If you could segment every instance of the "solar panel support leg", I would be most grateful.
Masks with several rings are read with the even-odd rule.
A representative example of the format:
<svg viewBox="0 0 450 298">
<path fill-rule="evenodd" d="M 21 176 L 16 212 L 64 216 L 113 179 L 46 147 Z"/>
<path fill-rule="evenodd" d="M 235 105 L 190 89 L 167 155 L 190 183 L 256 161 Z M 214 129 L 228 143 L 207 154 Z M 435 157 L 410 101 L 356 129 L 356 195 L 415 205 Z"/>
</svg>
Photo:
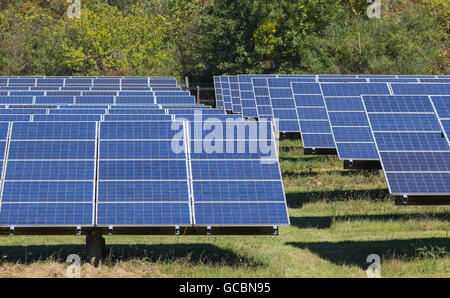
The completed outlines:
<svg viewBox="0 0 450 298">
<path fill-rule="evenodd" d="M 15 231 L 15 230 L 14 226 L 11 226 L 10 229 L 10 236 L 13 236 Z"/>
<path fill-rule="evenodd" d="M 211 226 L 207 226 L 207 235 L 211 235 L 212 234 L 212 230 Z"/>
<path fill-rule="evenodd" d="M 403 196 L 403 205 L 408 205 L 408 196 L 404 195 L 406 196 Z"/>
<path fill-rule="evenodd" d="M 106 256 L 106 251 L 105 240 L 102 236 L 101 230 L 95 228 L 91 230 L 86 234 L 86 241 L 87 259 L 91 264 L 97 267 L 101 261 L 102 258 Z"/>
</svg>

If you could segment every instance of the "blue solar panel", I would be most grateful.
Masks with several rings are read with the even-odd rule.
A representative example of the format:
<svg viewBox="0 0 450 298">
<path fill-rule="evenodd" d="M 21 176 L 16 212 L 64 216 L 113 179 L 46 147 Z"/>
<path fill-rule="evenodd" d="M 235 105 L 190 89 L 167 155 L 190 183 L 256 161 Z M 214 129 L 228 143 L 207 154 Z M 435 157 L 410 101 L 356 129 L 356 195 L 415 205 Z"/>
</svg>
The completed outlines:
<svg viewBox="0 0 450 298">
<path fill-rule="evenodd" d="M 252 78 L 264 78 L 277 77 L 274 75 L 238 75 L 239 88 L 242 108 L 242 113 L 244 117 L 258 117 L 258 114 L 256 105 L 256 101 L 252 82 Z"/>
<path fill-rule="evenodd" d="M 375 131 L 428 131 L 432 132 L 441 131 L 440 127 L 435 115 L 430 113 L 431 114 L 373 114 L 369 114 L 369 119 L 371 123 L 372 129 Z"/>
<path fill-rule="evenodd" d="M 98 201 L 101 202 L 180 202 L 186 200 L 186 195 L 188 192 L 188 186 L 186 181 L 104 181 L 99 183 L 98 196 Z"/>
<path fill-rule="evenodd" d="M 289 224 L 286 211 L 286 207 L 284 203 L 195 203 L 194 206 L 196 211 L 195 214 L 196 224 L 201 225 L 278 225 Z"/>
<path fill-rule="evenodd" d="M 141 225 L 145 226 L 180 225 L 189 225 L 191 222 L 189 204 L 185 203 L 99 203 L 97 221 L 99 225 L 113 225 L 117 226 L 124 225 L 138 226 Z"/>
<path fill-rule="evenodd" d="M 430 104 L 428 96 L 394 96 L 396 97 L 388 96 L 367 96 L 366 94 L 365 98 L 366 102 L 366 106 L 367 112 L 402 112 L 404 113 L 409 112 L 413 113 L 418 112 L 433 112 L 433 108 Z"/>
<path fill-rule="evenodd" d="M 93 182 L 81 182 L 67 181 L 63 182 L 59 181 L 23 182 L 6 181 L 4 187 L 2 202 L 32 203 L 59 202 L 86 202 L 84 203 L 92 202 L 94 193 Z"/>
<path fill-rule="evenodd" d="M 33 203 L 9 203 L 7 204 L 3 203 L 1 207 L 0 218 L 0 225 L 18 226 L 22 225 L 31 226 L 49 226 L 88 225 L 92 225 L 93 211 L 93 203 L 41 203 L 37 204 Z"/>
<path fill-rule="evenodd" d="M 108 96 L 81 96 L 76 98 L 76 103 L 79 104 L 114 104 L 114 97 Z"/>
<path fill-rule="evenodd" d="M 444 150 L 448 150 L 448 145 L 442 142 L 442 135 L 440 132 L 434 133 L 426 133 L 412 132 L 408 133 L 402 132 L 379 133 L 375 132 L 375 136 L 377 139 L 378 148 L 382 151 L 386 150 L 401 151 L 411 151 Z M 402 140 L 402 142 L 398 142 L 398 140 Z"/>
<path fill-rule="evenodd" d="M 376 147 L 374 142 L 359 142 L 343 143 L 345 142 L 340 143 L 336 142 L 337 151 L 339 152 L 339 158 L 343 160 L 377 160 L 379 159 Z"/>
<path fill-rule="evenodd" d="M 223 108 L 224 106 L 223 97 L 222 93 L 221 80 L 219 76 L 214 76 L 214 85 L 215 91 L 216 107 L 219 108 Z"/>
<path fill-rule="evenodd" d="M 194 193 L 201 195 L 196 195 L 196 201 L 199 202 L 205 201 L 234 202 L 238 201 L 241 202 L 262 201 L 273 202 L 284 202 L 283 189 L 282 181 L 267 181 L 263 182 L 257 181 L 199 181 L 193 183 Z"/>
<path fill-rule="evenodd" d="M 242 121 L 242 116 L 240 115 L 225 114 L 223 115 L 194 115 L 190 114 L 188 115 L 184 114 L 180 114 L 178 115 L 174 115 L 177 120 L 183 121 L 187 121 L 191 122 L 196 121 L 206 121 L 210 122 L 219 121 Z"/>
<path fill-rule="evenodd" d="M 34 115 L 33 120 L 34 121 L 42 121 L 55 122 L 62 121 L 71 122 L 75 122 L 80 121 L 78 122 L 95 121 L 101 121 L 101 115 Z"/>
<path fill-rule="evenodd" d="M 330 111 L 328 112 L 331 125 L 333 127 L 351 126 L 352 127 L 368 127 L 369 125 L 366 115 L 364 112 L 334 112 Z"/>
<path fill-rule="evenodd" d="M 96 123 L 90 122 L 64 123 L 66 122 L 51 122 L 41 123 L 38 122 L 34 123 L 13 123 L 11 139 L 15 140 L 80 140 L 95 139 L 95 131 Z"/>
<path fill-rule="evenodd" d="M 154 104 L 155 100 L 153 96 L 121 96 L 116 98 L 116 104 Z"/>
<path fill-rule="evenodd" d="M 74 97 L 70 96 L 56 96 L 54 97 L 45 96 L 41 97 L 36 97 L 35 103 L 38 104 L 73 104 L 74 102 Z"/>
<path fill-rule="evenodd" d="M 155 99 L 155 103 L 160 104 L 191 104 L 195 103 L 195 97 L 191 96 L 156 96 Z"/>
<path fill-rule="evenodd" d="M 105 114 L 106 110 L 107 109 L 96 109 L 90 108 L 92 109 L 82 108 L 75 108 L 75 107 L 71 109 L 51 109 L 49 110 L 49 114 L 55 114 L 53 115 L 64 114 L 71 114 L 73 115 L 82 114 L 86 115 L 91 114 L 98 115 Z"/>
<path fill-rule="evenodd" d="M 43 180 L 94 180 L 94 162 L 90 161 L 10 161 L 8 163 L 5 180 L 25 180 L 29 181 L 32 180 L 36 181 Z"/>
<path fill-rule="evenodd" d="M 431 96 L 431 99 L 437 114 L 439 118 L 443 119 L 448 118 L 450 119 L 450 96 Z"/>
<path fill-rule="evenodd" d="M 43 96 L 45 92 L 43 91 L 11 91 L 9 95 L 12 96 Z"/>
<path fill-rule="evenodd" d="M 186 164 L 185 160 L 106 160 L 108 161 L 101 160 L 99 164 L 99 179 L 102 180 L 181 180 L 186 179 Z"/>
<path fill-rule="evenodd" d="M 170 121 L 172 116 L 168 115 L 159 115 L 145 114 L 143 115 L 105 115 L 104 118 L 105 121 Z"/>
<path fill-rule="evenodd" d="M 185 159 L 185 152 L 176 153 L 171 149 L 172 141 L 165 141 L 159 140 L 157 141 L 104 141 L 100 142 L 100 158 L 103 159 Z"/>
<path fill-rule="evenodd" d="M 112 115 L 117 114 L 143 114 L 163 115 L 167 112 L 166 111 L 162 109 L 146 108 L 148 109 L 143 108 L 135 109 L 129 108 L 131 109 L 111 109 L 107 112 Z"/>
<path fill-rule="evenodd" d="M 193 184 L 193 188 L 195 224 L 200 225 L 280 225 L 289 223 L 286 209 L 286 205 L 274 140 L 268 123 L 263 127 L 258 127 L 259 122 L 239 122 L 233 128 L 233 138 L 227 135 L 226 140 L 215 139 L 214 143 L 218 149 L 209 153 L 201 144 L 205 145 L 205 139 L 194 133 L 189 134 L 193 141 L 190 147 L 190 162 Z M 225 139 L 226 133 L 231 131 L 225 127 L 221 127 L 222 136 Z M 266 146 L 264 150 L 258 147 L 263 139 Z M 251 133 L 255 127 L 257 132 Z"/>
<path fill-rule="evenodd" d="M 231 99 L 232 105 L 232 111 L 235 113 L 241 113 L 242 111 L 241 101 L 239 88 L 239 84 L 238 77 L 236 76 L 229 76 L 230 90 Z"/>
<path fill-rule="evenodd" d="M 80 225 L 93 225 L 93 221 L 96 144 L 95 140 L 96 130 L 96 123 L 37 122 L 31 123 L 23 123 L 13 122 L 12 127 L 8 155 L 4 178 L 4 186 L 2 192 L 2 204 L 0 212 L 0 225 L 51 225 L 55 226 Z"/>
<path fill-rule="evenodd" d="M 11 160 L 32 160 L 55 159 L 95 159 L 95 141 L 10 141 L 8 158 Z"/>
<path fill-rule="evenodd" d="M 191 224 L 190 198 L 189 193 L 187 156 L 185 151 L 175 152 L 172 148 L 172 140 L 179 131 L 172 129 L 172 125 L 177 123 L 170 121 L 166 122 L 102 122 L 100 128 L 100 154 L 98 183 L 99 197 L 97 221 L 99 225 L 142 225 L 146 226 L 169 225 L 186 225 Z"/>
<path fill-rule="evenodd" d="M 149 139 L 172 140 L 176 136 L 179 131 L 172 129 L 172 125 L 177 126 L 176 124 L 181 125 L 183 122 L 102 122 L 100 129 L 100 135 L 102 140 L 140 140 Z"/>
<path fill-rule="evenodd" d="M 432 102 L 427 97 L 417 96 L 407 97 L 407 103 L 404 96 L 377 97 L 371 96 L 363 96 L 363 100 L 367 110 L 377 149 L 391 194 L 396 195 L 450 195 L 450 187 L 448 183 L 450 176 L 450 147 L 447 141 L 443 138 L 438 120 L 433 110 Z M 389 100 L 389 104 L 381 104 Z"/>
<path fill-rule="evenodd" d="M 328 149 L 336 148 L 332 134 L 303 134 L 302 132 L 302 136 L 304 147 L 307 148 L 315 148 L 313 149 L 322 148 Z"/>
<path fill-rule="evenodd" d="M 230 83 L 229 78 L 228 76 L 221 76 L 220 78 L 221 84 L 222 94 L 224 106 L 224 109 L 229 110 L 231 111 L 233 107 L 231 95 Z"/>
<path fill-rule="evenodd" d="M 395 95 L 450 95 L 450 84 L 391 84 L 392 89 Z M 369 93 L 364 93 L 367 94 Z"/>
<path fill-rule="evenodd" d="M 335 148 L 334 140 L 332 135 L 328 116 L 324 100 L 321 94 L 320 85 L 315 83 L 291 83 L 294 96 L 299 123 L 302 134 L 303 144 L 304 148 Z M 304 92 L 313 92 L 311 93 L 306 93 Z"/>
<path fill-rule="evenodd" d="M 33 97 L 31 96 L 0 96 L 0 103 L 3 104 L 32 104 L 33 102 Z"/>
<path fill-rule="evenodd" d="M 15 121 L 20 122 L 22 121 L 27 122 L 31 120 L 31 116 L 29 115 L 0 115 L 0 121 Z"/>
<path fill-rule="evenodd" d="M 379 95 L 385 94 L 389 96 L 390 92 L 387 84 L 383 83 L 335 83 L 337 84 L 331 83 L 322 83 L 321 88 L 323 92 L 323 96 L 327 97 L 346 96 L 352 96 L 356 97 L 365 94 L 370 94 L 368 95 L 374 94 Z"/>
</svg>

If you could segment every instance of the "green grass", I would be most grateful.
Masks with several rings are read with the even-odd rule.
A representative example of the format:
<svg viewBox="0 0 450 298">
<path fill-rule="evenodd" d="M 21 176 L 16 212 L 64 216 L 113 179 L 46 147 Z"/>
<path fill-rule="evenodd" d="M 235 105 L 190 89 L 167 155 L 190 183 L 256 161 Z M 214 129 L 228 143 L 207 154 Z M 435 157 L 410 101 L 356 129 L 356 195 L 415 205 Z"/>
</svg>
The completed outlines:
<svg viewBox="0 0 450 298">
<path fill-rule="evenodd" d="M 280 157 L 291 222 L 290 227 L 282 227 L 278 236 L 105 236 L 110 255 L 97 269 L 86 263 L 82 267 L 82 276 L 91 277 L 366 277 L 366 257 L 372 253 L 382 256 L 382 277 L 450 277 L 450 244 L 449 223 L 450 207 L 410 206 L 412 207 L 396 206 L 387 191 L 383 174 L 370 171 L 342 171 L 342 163 L 334 156 L 303 156 L 300 141 L 282 140 Z M 42 276 L 51 277 L 64 277 L 67 266 L 64 261 L 70 253 L 84 254 L 84 236 L 5 236 L 0 239 L 0 277 Z"/>
</svg>

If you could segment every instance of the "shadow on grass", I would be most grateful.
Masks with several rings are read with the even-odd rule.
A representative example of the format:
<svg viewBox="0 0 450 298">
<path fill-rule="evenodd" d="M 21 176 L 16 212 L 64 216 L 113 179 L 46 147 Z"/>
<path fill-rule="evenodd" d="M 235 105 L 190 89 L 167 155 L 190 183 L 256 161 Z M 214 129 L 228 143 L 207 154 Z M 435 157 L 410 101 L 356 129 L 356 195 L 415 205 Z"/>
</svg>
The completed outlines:
<svg viewBox="0 0 450 298">
<path fill-rule="evenodd" d="M 335 202 L 336 201 L 361 200 L 361 199 L 380 200 L 384 200 L 388 199 L 392 200 L 387 189 L 375 189 L 371 190 L 346 190 L 324 191 L 305 192 L 301 192 L 287 193 L 286 195 L 287 203 L 290 208 L 301 208 L 305 203 L 309 203 L 325 201 Z"/>
<path fill-rule="evenodd" d="M 355 265 L 365 270 L 369 264 L 365 262 L 369 255 L 376 254 L 380 256 L 382 262 L 388 260 L 393 259 L 410 260 L 420 258 L 427 258 L 440 259 L 448 256 L 450 249 L 450 241 L 446 238 L 426 238 L 424 239 L 392 240 L 378 241 L 354 241 L 332 242 L 315 242 L 311 243 L 291 242 L 287 244 L 300 249 L 307 249 L 320 257 L 338 265 Z"/>
<path fill-rule="evenodd" d="M 392 221 L 421 219 L 422 220 L 429 219 L 433 219 L 446 221 L 450 221 L 450 215 L 447 213 L 418 213 L 404 214 L 398 213 L 400 214 L 388 214 L 364 215 L 366 214 L 359 215 L 331 216 L 303 217 L 290 217 L 291 226 L 292 225 L 298 228 L 311 228 L 326 229 L 330 228 L 333 222 L 338 221 L 355 221 L 359 220 L 380 221 L 387 221 L 394 220 Z"/>
<path fill-rule="evenodd" d="M 294 179 L 302 177 L 314 177 L 318 175 L 318 173 L 313 171 L 305 172 L 298 172 L 287 171 L 283 172 L 283 178 L 289 178 Z"/>
<path fill-rule="evenodd" d="M 317 160 L 317 158 L 313 157 L 286 157 L 280 156 L 279 159 L 280 162 L 286 161 L 295 162 L 309 162 Z"/>
<path fill-rule="evenodd" d="M 244 256 L 238 255 L 230 250 L 220 248 L 214 245 L 199 243 L 197 244 L 168 244 L 146 245 L 142 244 L 124 245 L 116 244 L 106 245 L 107 255 L 105 259 L 107 264 L 113 264 L 122 261 L 127 261 L 137 259 L 147 262 L 158 262 L 173 263 L 178 261 L 187 262 L 191 264 L 206 264 L 232 266 L 260 267 L 265 265 Z M 42 261 L 49 260 L 64 263 L 70 254 L 78 254 L 83 259 L 85 259 L 85 245 L 53 245 L 49 246 L 41 245 L 33 245 L 31 246 L 0 246 L 0 252 L 1 262 L 28 264 L 38 261 Z"/>
</svg>

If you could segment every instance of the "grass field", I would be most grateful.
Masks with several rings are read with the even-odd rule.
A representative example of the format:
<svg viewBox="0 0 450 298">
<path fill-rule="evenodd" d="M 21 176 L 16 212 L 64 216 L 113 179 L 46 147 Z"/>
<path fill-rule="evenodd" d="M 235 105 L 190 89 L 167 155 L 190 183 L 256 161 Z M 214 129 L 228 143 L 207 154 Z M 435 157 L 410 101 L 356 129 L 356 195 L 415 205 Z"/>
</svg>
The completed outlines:
<svg viewBox="0 0 450 298">
<path fill-rule="evenodd" d="M 381 277 L 450 277 L 450 207 L 399 207 L 394 205 L 393 199 L 389 197 L 383 175 L 367 171 L 343 171 L 341 162 L 334 156 L 303 156 L 300 141 L 282 140 L 280 144 L 281 148 L 280 158 L 292 226 L 281 228 L 279 236 L 132 236 L 105 236 L 110 256 L 97 269 L 85 263 L 81 268 L 82 277 L 366 277 L 367 255 L 376 254 L 382 257 Z M 83 254 L 85 238 L 81 236 L 6 236 L 0 238 L 0 277 L 65 277 L 67 265 L 64 260 L 70 254 Z"/>
</svg>

